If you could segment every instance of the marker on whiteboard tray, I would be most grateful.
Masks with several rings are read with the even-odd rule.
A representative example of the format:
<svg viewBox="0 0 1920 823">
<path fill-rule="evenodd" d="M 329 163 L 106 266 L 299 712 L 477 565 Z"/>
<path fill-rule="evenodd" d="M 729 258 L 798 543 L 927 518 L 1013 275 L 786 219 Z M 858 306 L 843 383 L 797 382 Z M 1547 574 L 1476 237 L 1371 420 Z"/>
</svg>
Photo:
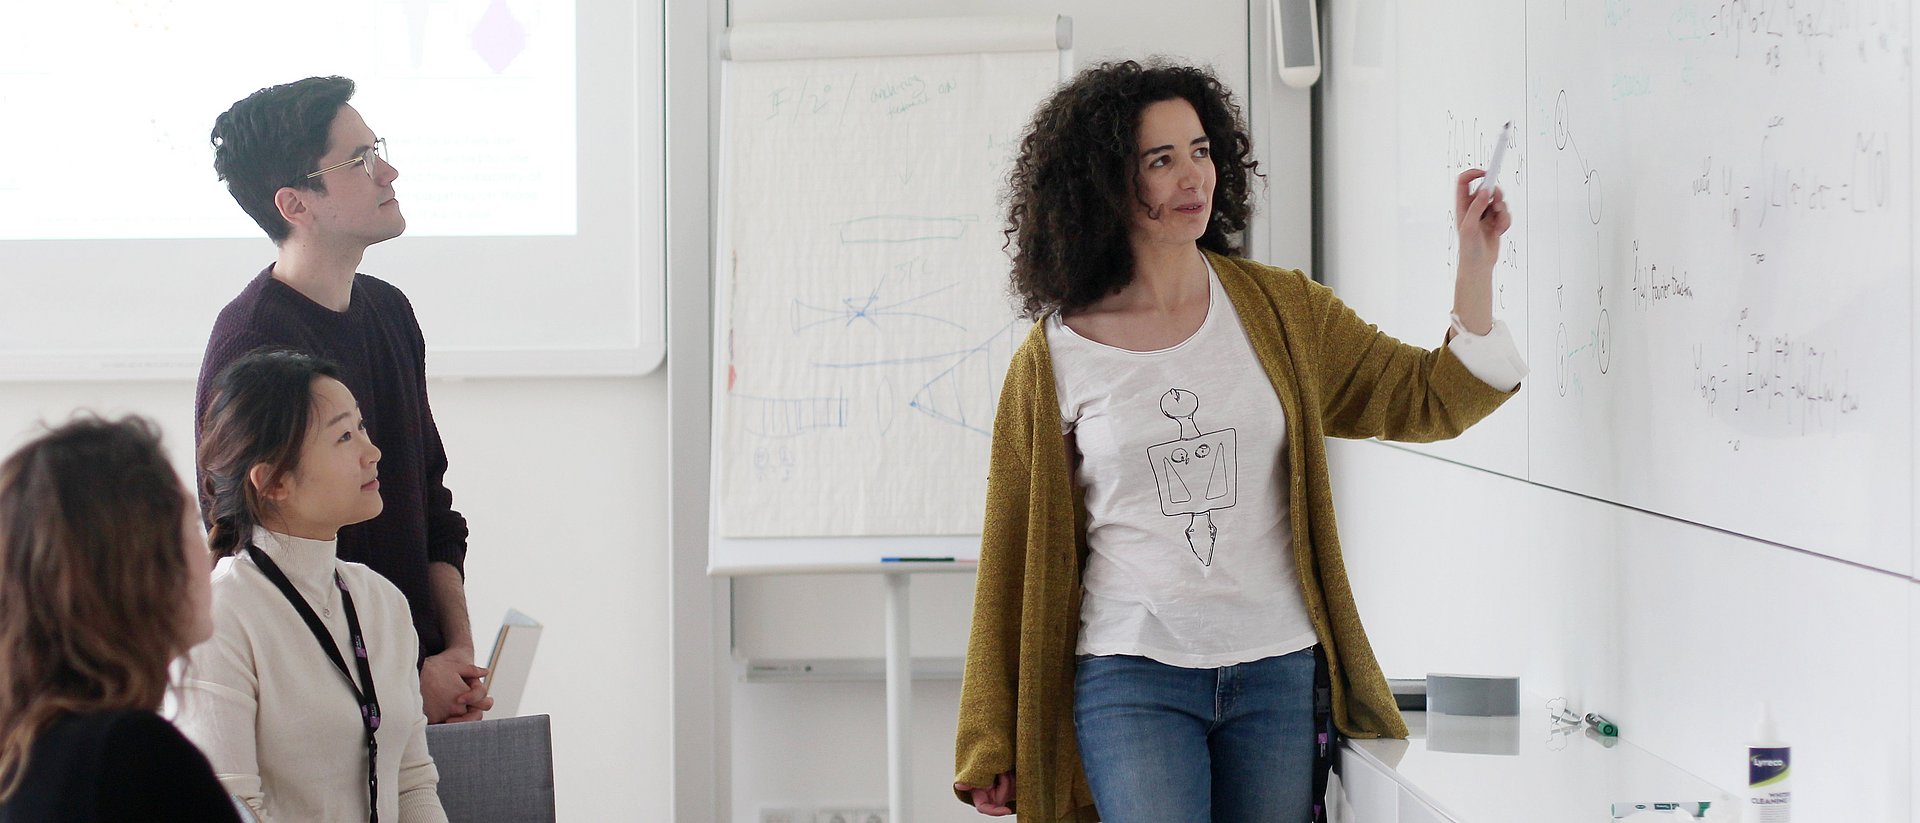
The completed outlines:
<svg viewBox="0 0 1920 823">
<path fill-rule="evenodd" d="M 1494 148 L 1491 160 L 1486 169 L 1486 175 L 1479 180 L 1480 186 L 1475 189 L 1474 194 L 1490 185 L 1497 185 L 1497 180 L 1502 168 L 1506 148 L 1512 137 L 1513 124 L 1509 121 L 1502 126 Z"/>
<path fill-rule="evenodd" d="M 1683 812 L 1697 819 L 1703 818 L 1712 806 L 1712 801 L 1696 801 L 1694 802 L 1617 802 L 1612 804 L 1611 810 L 1613 819 L 1618 820 L 1636 815 L 1642 812 Z"/>
<path fill-rule="evenodd" d="M 882 562 L 888 563 L 905 562 L 955 562 L 955 557 L 949 556 L 942 557 L 922 556 L 898 556 L 896 557 L 885 557 L 881 558 Z"/>
</svg>

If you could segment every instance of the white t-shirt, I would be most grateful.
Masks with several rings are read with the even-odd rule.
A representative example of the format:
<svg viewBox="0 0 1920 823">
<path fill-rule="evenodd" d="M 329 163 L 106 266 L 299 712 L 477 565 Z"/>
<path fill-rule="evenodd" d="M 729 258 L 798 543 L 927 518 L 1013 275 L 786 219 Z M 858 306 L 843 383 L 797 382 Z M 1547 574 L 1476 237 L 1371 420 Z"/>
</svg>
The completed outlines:
<svg viewBox="0 0 1920 823">
<path fill-rule="evenodd" d="M 1084 490 L 1091 553 L 1085 565 L 1078 654 L 1134 654 L 1179 667 L 1215 668 L 1291 653 L 1317 642 L 1301 596 L 1292 550 L 1283 410 L 1231 303 L 1209 263 L 1209 310 L 1202 325 L 1186 342 L 1150 353 L 1120 349 L 1080 337 L 1053 314 L 1045 322 L 1065 433 L 1074 432 L 1081 458 L 1075 478 Z M 1495 389 L 1512 391 L 1529 371 L 1505 324 L 1497 318 L 1487 335 L 1470 333 L 1455 320 L 1456 334 L 1447 345 L 1471 373 Z"/>
<path fill-rule="evenodd" d="M 1209 270 L 1209 309 L 1202 326 L 1184 343 L 1154 352 L 1132 352 L 1079 337 L 1055 315 L 1045 321 L 1065 432 L 1074 432 L 1082 459 L 1075 476 L 1084 490 L 1091 554 L 1084 569 L 1079 654 L 1134 654 L 1179 667 L 1214 669 L 1306 649 L 1317 641 L 1300 594 L 1291 545 L 1284 418 L 1281 406 L 1217 277 Z"/>
</svg>

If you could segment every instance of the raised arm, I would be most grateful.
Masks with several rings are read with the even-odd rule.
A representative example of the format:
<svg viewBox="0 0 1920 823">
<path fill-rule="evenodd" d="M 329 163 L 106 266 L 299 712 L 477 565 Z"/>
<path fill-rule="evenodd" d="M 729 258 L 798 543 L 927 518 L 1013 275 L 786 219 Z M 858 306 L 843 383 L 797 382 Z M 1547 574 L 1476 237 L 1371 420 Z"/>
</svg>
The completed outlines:
<svg viewBox="0 0 1920 823">
<path fill-rule="evenodd" d="M 1453 311 L 1470 334 L 1483 335 L 1491 331 L 1493 323 L 1493 295 L 1492 274 L 1498 255 L 1501 238 L 1511 225 L 1512 219 L 1505 202 L 1504 192 L 1494 185 L 1483 185 L 1479 191 L 1469 194 L 1468 190 L 1472 181 L 1484 177 L 1485 171 L 1470 168 L 1457 176 L 1454 196 L 1459 248 Z"/>
</svg>

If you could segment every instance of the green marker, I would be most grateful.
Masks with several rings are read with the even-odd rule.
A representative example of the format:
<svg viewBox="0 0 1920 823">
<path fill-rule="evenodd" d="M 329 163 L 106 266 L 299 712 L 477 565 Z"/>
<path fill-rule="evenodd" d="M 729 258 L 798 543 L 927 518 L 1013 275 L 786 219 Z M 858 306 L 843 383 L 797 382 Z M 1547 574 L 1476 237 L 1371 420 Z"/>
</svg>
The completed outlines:
<svg viewBox="0 0 1920 823">
<path fill-rule="evenodd" d="M 1683 811 L 1698 819 L 1704 816 L 1713 803 L 1705 801 L 1697 802 L 1612 803 L 1612 817 L 1617 820 L 1645 811 L 1662 812 Z"/>
<path fill-rule="evenodd" d="M 1618 736 L 1619 732 L 1618 726 L 1597 713 L 1588 713 L 1585 717 L 1586 723 L 1602 736 L 1613 737 Z"/>
</svg>

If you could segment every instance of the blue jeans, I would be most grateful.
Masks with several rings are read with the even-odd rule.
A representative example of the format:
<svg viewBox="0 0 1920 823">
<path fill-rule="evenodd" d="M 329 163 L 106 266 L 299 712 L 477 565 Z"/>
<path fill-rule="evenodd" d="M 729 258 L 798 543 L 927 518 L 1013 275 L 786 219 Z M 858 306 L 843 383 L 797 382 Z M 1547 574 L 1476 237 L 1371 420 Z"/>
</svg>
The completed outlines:
<svg viewBox="0 0 1920 823">
<path fill-rule="evenodd" d="M 1081 758 L 1103 823 L 1307 823 L 1313 819 L 1313 770 L 1316 745 L 1313 706 L 1315 647 L 1290 654 L 1217 669 L 1187 669 L 1133 656 L 1086 656 L 1079 659 L 1075 679 L 1074 719 Z"/>
</svg>

